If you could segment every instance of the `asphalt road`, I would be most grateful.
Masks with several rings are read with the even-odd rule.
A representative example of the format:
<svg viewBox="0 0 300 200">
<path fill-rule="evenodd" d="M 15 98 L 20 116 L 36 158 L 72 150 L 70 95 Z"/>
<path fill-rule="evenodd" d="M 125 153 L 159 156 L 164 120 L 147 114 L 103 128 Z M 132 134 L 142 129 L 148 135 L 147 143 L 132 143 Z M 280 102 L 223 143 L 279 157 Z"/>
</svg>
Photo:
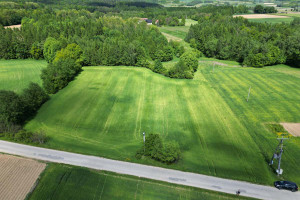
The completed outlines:
<svg viewBox="0 0 300 200">
<path fill-rule="evenodd" d="M 0 152 L 22 156 L 35 159 L 59 163 L 63 163 L 72 165 L 113 172 L 141 177 L 173 183 L 183 185 L 217 191 L 226 193 L 235 194 L 237 190 L 241 191 L 241 196 L 246 196 L 260 199 L 281 200 L 300 200 L 300 192 L 292 192 L 283 190 L 279 190 L 273 187 L 254 184 L 246 182 L 231 180 L 198 174 L 162 168 L 138 164 L 102 158 L 100 157 L 91 156 L 67 152 L 42 148 L 19 144 L 0 140 Z"/>
</svg>

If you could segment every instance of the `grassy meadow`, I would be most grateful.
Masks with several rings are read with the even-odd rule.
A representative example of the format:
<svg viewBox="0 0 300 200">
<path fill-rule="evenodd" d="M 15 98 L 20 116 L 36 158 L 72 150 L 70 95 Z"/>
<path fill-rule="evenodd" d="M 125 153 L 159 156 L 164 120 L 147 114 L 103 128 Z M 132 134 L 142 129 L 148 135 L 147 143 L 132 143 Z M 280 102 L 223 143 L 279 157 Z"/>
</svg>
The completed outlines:
<svg viewBox="0 0 300 200">
<path fill-rule="evenodd" d="M 195 24 L 199 23 L 198 22 L 194 20 L 188 19 L 186 19 L 186 23 L 185 26 L 165 26 L 159 27 L 159 30 L 164 33 L 168 34 L 181 39 L 184 39 L 189 30 L 190 25 Z"/>
<path fill-rule="evenodd" d="M 23 89 L 27 87 L 30 82 L 39 83 L 37 84 L 42 85 L 42 80 L 40 79 L 40 75 L 41 71 L 45 66 L 46 68 L 46 61 L 42 60 L 37 61 L 35 60 L 1 60 L 0 63 L 0 90 L 12 90 L 18 93 L 22 91 Z"/>
<path fill-rule="evenodd" d="M 296 17 L 300 17 L 300 12 L 296 12 L 298 13 L 295 12 L 293 13 L 276 13 L 275 15 L 283 16 Z"/>
<path fill-rule="evenodd" d="M 26 129 L 34 131 L 44 129 L 51 138 L 46 147 L 122 160 L 155 165 L 228 178 L 244 180 L 259 183 L 271 184 L 277 178 L 267 163 L 277 145 L 276 136 L 272 134 L 264 127 L 264 123 L 271 122 L 299 122 L 300 98 L 298 92 L 300 88 L 300 79 L 287 73 L 278 72 L 270 67 L 259 69 L 237 67 L 231 64 L 216 65 L 212 73 L 212 59 L 203 59 L 194 80 L 178 80 L 167 78 L 143 68 L 129 67 L 84 67 L 83 72 L 65 88 L 51 98 L 39 111 L 36 117 L 26 125 Z M 182 152 L 182 158 L 176 165 L 165 165 L 146 159 L 136 160 L 134 156 L 136 151 L 142 146 L 142 134 L 145 130 L 146 134 L 153 133 L 161 134 L 163 140 L 176 140 L 180 145 Z M 300 178 L 297 173 L 300 169 L 300 152 L 299 139 L 293 138 L 287 145 L 283 160 L 282 167 L 285 171 L 284 176 L 300 183 Z M 250 84 L 252 88 L 249 102 L 245 102 Z M 286 67 L 286 72 L 291 68 Z"/>
<path fill-rule="evenodd" d="M 90 200 L 99 199 L 120 199 L 124 200 L 128 199 L 168 199 L 173 200 L 177 199 L 184 200 L 200 199 L 204 200 L 227 199 L 225 200 L 236 199 L 251 199 L 221 193 L 213 192 L 206 190 L 155 181 L 135 177 L 100 171 L 92 170 L 84 168 L 70 166 L 58 164 L 49 164 L 45 171 L 42 175 L 39 183 L 31 195 L 26 199 L 30 200 L 51 199 L 56 200 L 73 199 L 71 200 L 82 199 Z"/>
<path fill-rule="evenodd" d="M 252 22 L 267 23 L 275 24 L 276 23 L 288 23 L 292 22 L 294 18 L 292 17 L 288 17 L 290 18 L 262 18 L 252 19 L 248 19 L 248 21 Z"/>
</svg>

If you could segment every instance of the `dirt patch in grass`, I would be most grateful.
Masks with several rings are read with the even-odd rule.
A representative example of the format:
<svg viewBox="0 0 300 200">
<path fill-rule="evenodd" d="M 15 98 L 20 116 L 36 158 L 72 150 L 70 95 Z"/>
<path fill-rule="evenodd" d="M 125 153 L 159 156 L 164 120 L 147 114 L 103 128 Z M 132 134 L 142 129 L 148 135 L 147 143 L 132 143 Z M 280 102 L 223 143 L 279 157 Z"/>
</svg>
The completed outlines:
<svg viewBox="0 0 300 200">
<path fill-rule="evenodd" d="M 21 24 L 17 25 L 13 25 L 9 26 L 4 26 L 4 28 L 13 28 L 11 29 L 15 28 L 19 28 L 20 29 L 21 28 Z"/>
<path fill-rule="evenodd" d="M 162 32 L 162 34 L 169 40 L 167 41 L 172 41 L 170 40 L 174 41 L 178 41 L 178 42 L 182 41 L 182 39 L 169 34 Z"/>
<path fill-rule="evenodd" d="M 239 67 L 241 66 L 235 65 L 230 65 L 223 63 L 215 61 L 207 61 L 203 60 L 205 61 L 201 60 L 200 59 L 199 64 L 202 63 L 209 63 L 213 64 L 217 66 L 221 66 L 232 67 Z"/>
<path fill-rule="evenodd" d="M 219 62 L 213 61 L 199 61 L 199 63 L 209 63 L 221 66 L 229 66 L 227 64 Z"/>
<path fill-rule="evenodd" d="M 300 137 L 300 123 L 280 123 L 289 133 L 296 137 Z"/>
<path fill-rule="evenodd" d="M 25 199 L 26 195 L 32 190 L 41 172 L 45 169 L 46 165 L 45 163 L 41 163 L 37 161 L 13 156 L 0 154 L 0 200 L 8 200 Z"/>
<path fill-rule="evenodd" d="M 266 14 L 251 14 L 247 15 L 236 15 L 232 17 L 243 17 L 247 19 L 253 19 L 268 18 L 288 18 L 290 17 L 286 16 L 272 15 Z"/>
</svg>

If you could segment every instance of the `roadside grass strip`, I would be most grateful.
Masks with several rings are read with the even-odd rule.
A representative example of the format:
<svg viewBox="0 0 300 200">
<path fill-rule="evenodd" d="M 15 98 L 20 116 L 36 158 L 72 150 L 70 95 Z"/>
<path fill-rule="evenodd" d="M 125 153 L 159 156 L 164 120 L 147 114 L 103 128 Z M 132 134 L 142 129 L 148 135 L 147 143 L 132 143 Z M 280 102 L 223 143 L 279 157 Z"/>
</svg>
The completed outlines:
<svg viewBox="0 0 300 200">
<path fill-rule="evenodd" d="M 28 199 L 31 200 L 49 199 L 58 200 L 70 199 L 74 200 L 79 199 L 93 200 L 116 199 L 144 199 L 162 199 L 167 200 L 182 199 L 186 200 L 199 199 L 207 200 L 222 199 L 230 200 L 233 199 L 253 199 L 216 192 L 190 187 L 183 186 L 145 179 L 131 176 L 121 175 L 114 173 L 102 171 L 90 170 L 90 169 L 50 163 L 42 175 L 39 183 L 33 193 L 29 195 Z"/>
</svg>

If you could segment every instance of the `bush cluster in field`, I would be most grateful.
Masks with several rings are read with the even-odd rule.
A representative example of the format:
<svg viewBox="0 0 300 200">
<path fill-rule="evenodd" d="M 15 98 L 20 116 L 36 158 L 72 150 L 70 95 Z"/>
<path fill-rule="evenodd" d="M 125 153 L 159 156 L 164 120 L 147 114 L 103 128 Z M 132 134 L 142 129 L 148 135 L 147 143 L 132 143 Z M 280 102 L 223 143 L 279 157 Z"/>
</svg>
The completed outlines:
<svg viewBox="0 0 300 200">
<path fill-rule="evenodd" d="M 163 143 L 161 138 L 160 138 L 159 134 L 150 134 L 150 135 L 146 137 L 145 143 L 145 147 L 144 147 L 137 151 L 136 156 L 137 159 L 141 159 L 143 155 L 151 158 L 158 161 L 169 164 L 173 163 L 179 160 L 181 152 L 178 143 L 174 141 L 167 142 Z"/>
<path fill-rule="evenodd" d="M 44 131 L 41 130 L 37 132 L 32 132 L 21 129 L 16 132 L 11 131 L 3 133 L 0 133 L 0 137 L 4 137 L 3 136 L 7 139 L 14 141 L 28 143 L 43 144 L 47 142 L 49 138 L 48 138 L 44 132 Z M 16 126 L 14 129 L 16 130 Z"/>
<path fill-rule="evenodd" d="M 176 63 L 171 69 L 167 70 L 167 69 L 163 67 L 163 65 L 160 60 L 155 60 L 154 65 L 152 68 L 152 71 L 156 72 L 168 77 L 182 79 L 193 79 L 194 75 L 194 72 L 196 72 L 198 68 L 198 58 L 203 55 L 202 54 L 201 52 L 195 49 L 191 50 L 179 55 L 182 55 L 178 58 L 180 58 L 179 62 Z"/>
<path fill-rule="evenodd" d="M 48 94 L 36 83 L 30 83 L 29 87 L 23 90 L 22 94 L 19 95 L 12 91 L 0 90 L 0 133 L 1 133 L 11 139 L 19 141 L 30 142 L 34 142 L 38 141 L 44 143 L 46 136 L 42 133 L 32 133 L 22 130 L 22 125 L 28 120 L 33 117 L 42 104 L 46 102 L 49 98 Z"/>
</svg>

